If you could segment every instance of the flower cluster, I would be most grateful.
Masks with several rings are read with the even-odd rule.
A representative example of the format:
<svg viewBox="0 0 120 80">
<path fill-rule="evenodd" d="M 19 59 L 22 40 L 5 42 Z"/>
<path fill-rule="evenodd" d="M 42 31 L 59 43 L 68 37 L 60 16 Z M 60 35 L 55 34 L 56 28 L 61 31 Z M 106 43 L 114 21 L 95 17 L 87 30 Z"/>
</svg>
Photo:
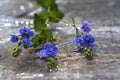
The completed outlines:
<svg viewBox="0 0 120 80">
<path fill-rule="evenodd" d="M 11 39 L 10 37 L 11 42 L 15 42 L 13 43 L 18 42 L 18 45 L 14 46 L 12 51 L 12 55 L 13 57 L 17 57 L 20 53 L 22 49 L 22 47 L 27 48 L 30 46 L 32 46 L 32 41 L 30 39 L 34 36 L 34 32 L 28 28 L 22 27 L 24 28 L 20 28 L 19 31 L 20 35 L 18 36 L 15 34 L 11 33 L 10 35 Z"/>
<path fill-rule="evenodd" d="M 50 57 L 58 53 L 58 48 L 55 43 L 47 43 L 44 45 L 44 49 L 39 51 L 39 52 L 35 54 L 41 58 L 44 57 Z"/>
<path fill-rule="evenodd" d="M 58 48 L 55 43 L 47 43 L 44 45 L 44 49 L 39 51 L 39 52 L 36 53 L 36 55 L 42 59 L 45 59 L 47 62 L 47 66 L 49 69 L 49 70 L 54 68 L 55 66 L 55 65 L 57 58 L 55 54 L 57 54 L 59 50 L 58 49 Z"/>
<path fill-rule="evenodd" d="M 94 46 L 94 41 L 95 41 L 94 37 L 90 34 L 85 34 L 85 36 L 84 34 L 82 38 L 77 35 L 73 40 L 73 43 L 80 46 L 90 46 L 92 49 Z"/>
<path fill-rule="evenodd" d="M 14 42 L 18 42 L 20 46 L 23 46 L 24 48 L 28 48 L 27 47 L 32 45 L 32 41 L 30 39 L 34 36 L 34 32 L 28 28 L 22 27 L 24 28 L 20 28 L 19 31 L 20 35 L 18 36 L 12 33 L 10 34 L 11 38 L 11 41 Z"/>
<path fill-rule="evenodd" d="M 85 21 L 83 22 L 80 32 L 81 30 L 82 36 L 81 34 L 77 34 L 77 35 L 73 40 L 72 42 L 77 45 L 80 47 L 78 48 L 83 47 L 81 48 L 85 50 L 85 51 L 89 51 L 88 54 L 91 54 L 90 51 L 94 46 L 95 44 L 94 45 L 95 40 L 93 36 L 92 35 L 91 33 L 90 35 L 91 27 L 91 23 L 87 22 L 89 21 Z M 86 50 L 87 48 L 89 50 Z M 87 52 L 85 52 L 85 53 L 86 53 Z"/>
</svg>

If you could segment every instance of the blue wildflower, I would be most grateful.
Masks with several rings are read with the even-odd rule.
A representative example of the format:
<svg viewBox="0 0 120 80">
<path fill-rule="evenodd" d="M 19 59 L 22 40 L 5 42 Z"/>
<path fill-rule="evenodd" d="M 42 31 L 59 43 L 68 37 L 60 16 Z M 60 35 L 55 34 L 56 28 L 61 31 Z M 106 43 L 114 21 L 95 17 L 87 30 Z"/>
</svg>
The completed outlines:
<svg viewBox="0 0 120 80">
<path fill-rule="evenodd" d="M 11 33 L 10 35 L 11 37 L 11 41 L 14 42 L 18 42 L 19 39 L 18 36 L 14 35 L 16 34 Z"/>
<path fill-rule="evenodd" d="M 26 45 L 31 46 L 32 46 L 32 41 L 28 39 L 26 40 L 24 40 Z"/>
<path fill-rule="evenodd" d="M 35 54 L 41 58 L 46 56 L 46 50 L 41 50 Z"/>
<path fill-rule="evenodd" d="M 22 46 L 25 48 L 28 48 L 28 46 L 32 46 L 32 41 L 28 39 L 26 40 L 22 40 L 20 44 Z"/>
<path fill-rule="evenodd" d="M 46 43 L 44 46 L 44 50 L 42 50 L 35 54 L 41 58 L 45 56 L 53 56 L 53 55 L 58 53 L 58 48 L 55 43 Z"/>
<path fill-rule="evenodd" d="M 19 31 L 23 39 L 29 39 L 34 36 L 34 32 L 32 31 L 28 28 L 23 27 L 22 29 L 21 27 Z"/>
<path fill-rule="evenodd" d="M 83 39 L 78 36 L 76 36 L 73 40 L 72 42 L 77 45 L 79 45 L 83 46 L 84 45 L 83 40 Z"/>
<path fill-rule="evenodd" d="M 90 34 L 85 34 L 83 37 L 84 44 L 85 46 L 89 46 L 93 47 L 94 45 L 94 41 L 95 41 L 94 37 Z"/>
<path fill-rule="evenodd" d="M 58 48 L 55 43 L 46 43 L 48 44 L 44 44 L 46 45 L 44 46 L 46 51 L 46 55 L 49 56 L 51 56 L 57 53 L 58 53 Z"/>
<path fill-rule="evenodd" d="M 88 34 L 91 30 L 91 23 L 87 22 L 89 21 L 84 21 L 82 25 L 81 30 L 83 32 L 87 32 Z"/>
</svg>

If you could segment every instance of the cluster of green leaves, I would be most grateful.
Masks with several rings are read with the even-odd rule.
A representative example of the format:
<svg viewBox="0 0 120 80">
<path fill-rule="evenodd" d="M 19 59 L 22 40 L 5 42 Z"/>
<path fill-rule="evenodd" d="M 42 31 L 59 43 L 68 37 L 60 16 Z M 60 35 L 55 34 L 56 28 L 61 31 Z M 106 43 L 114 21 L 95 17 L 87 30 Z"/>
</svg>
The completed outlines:
<svg viewBox="0 0 120 80">
<path fill-rule="evenodd" d="M 54 40 L 53 35 L 51 31 L 47 26 L 48 23 L 50 22 L 54 22 L 55 23 L 59 22 L 59 20 L 63 18 L 64 14 L 59 10 L 57 5 L 55 1 L 56 0 L 36 0 L 37 4 L 41 6 L 44 10 L 41 12 L 34 15 L 34 29 L 36 33 L 36 34 L 33 38 L 32 40 L 33 44 L 34 47 L 39 46 L 37 45 L 43 44 L 47 41 L 53 41 Z"/>
</svg>

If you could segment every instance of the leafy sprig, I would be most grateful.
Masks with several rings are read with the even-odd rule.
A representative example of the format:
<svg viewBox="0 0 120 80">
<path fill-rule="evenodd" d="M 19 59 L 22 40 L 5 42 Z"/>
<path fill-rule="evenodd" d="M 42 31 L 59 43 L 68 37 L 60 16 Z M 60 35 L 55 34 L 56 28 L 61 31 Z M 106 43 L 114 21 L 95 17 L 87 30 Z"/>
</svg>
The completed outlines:
<svg viewBox="0 0 120 80">
<path fill-rule="evenodd" d="M 37 12 L 34 16 L 34 28 L 33 28 L 35 32 L 35 34 L 35 36 L 33 31 L 32 31 L 28 28 L 20 28 L 19 33 L 20 31 L 20 35 L 19 37 L 14 34 L 11 35 L 11 41 L 13 42 L 17 42 L 19 43 L 15 46 L 14 47 L 12 51 L 12 55 L 13 57 L 17 57 L 21 53 L 22 47 L 24 48 L 28 48 L 32 46 L 33 46 L 36 51 L 36 49 L 38 50 L 39 48 L 40 52 L 37 53 L 37 56 L 43 59 L 47 59 L 47 65 L 49 69 L 51 69 L 55 67 L 56 55 L 58 53 L 58 49 L 55 44 L 56 43 L 47 44 L 47 47 L 46 45 L 45 50 L 40 50 L 43 49 L 43 44 L 50 42 L 48 43 L 55 41 L 55 39 L 53 37 L 52 31 L 49 29 L 47 25 L 51 22 L 56 23 L 57 23 L 63 18 L 64 14 L 59 10 L 58 6 L 55 1 L 56 0 L 36 0 L 37 4 L 43 8 L 44 10 L 42 12 L 38 13 Z M 32 38 L 32 42 L 31 40 Z"/>
<path fill-rule="evenodd" d="M 55 38 L 54 40 L 53 35 L 51 31 L 47 26 L 48 23 L 51 22 L 55 22 L 55 23 L 60 21 L 60 19 L 62 19 L 64 15 L 58 8 L 57 4 L 56 4 L 55 0 L 36 0 L 37 4 L 43 7 L 44 11 L 40 13 L 35 14 L 34 17 L 34 29 L 36 33 L 37 34 L 33 37 L 32 42 L 33 40 L 33 46 L 35 47 L 40 45 L 38 44 L 43 44 L 47 41 L 50 41 L 48 42 L 53 41 L 55 40 Z M 59 18 L 59 20 L 57 19 L 55 18 Z"/>
</svg>

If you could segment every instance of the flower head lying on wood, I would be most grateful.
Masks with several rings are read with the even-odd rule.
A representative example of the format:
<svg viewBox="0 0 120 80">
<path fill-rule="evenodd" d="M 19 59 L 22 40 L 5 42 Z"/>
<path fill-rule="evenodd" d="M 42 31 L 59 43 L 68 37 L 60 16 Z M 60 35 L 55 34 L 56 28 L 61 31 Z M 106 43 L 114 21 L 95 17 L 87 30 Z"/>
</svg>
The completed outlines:
<svg viewBox="0 0 120 80">
<path fill-rule="evenodd" d="M 58 53 L 58 48 L 55 43 L 46 43 L 44 46 L 44 50 L 40 50 L 37 54 L 37 56 L 39 56 L 41 58 L 46 56 L 49 57 L 54 55 Z"/>
<path fill-rule="evenodd" d="M 32 41 L 30 40 L 34 35 L 35 33 L 31 30 L 29 28 L 23 27 L 24 28 L 20 28 L 19 31 L 20 35 L 18 36 L 15 34 L 11 33 L 10 35 L 11 39 L 10 38 L 11 42 L 18 42 L 18 45 L 13 48 L 13 50 L 12 54 L 15 58 L 16 57 L 18 56 L 22 48 L 22 47 L 27 48 L 30 46 L 32 46 Z M 18 49 L 19 51 L 19 52 L 17 51 Z"/>
<path fill-rule="evenodd" d="M 84 46 L 88 46 L 93 47 L 94 45 L 95 40 L 93 36 L 91 35 L 93 34 L 85 34 L 83 37 Z"/>
<path fill-rule="evenodd" d="M 47 43 L 44 45 L 44 49 L 39 51 L 39 52 L 36 53 L 37 56 L 41 58 L 45 58 L 46 61 L 47 59 L 47 63 L 51 63 L 52 66 L 48 65 L 48 68 L 51 69 L 56 66 L 53 65 L 55 65 L 56 55 L 54 54 L 57 54 L 59 50 L 55 43 L 51 42 L 53 43 Z M 54 63 L 53 64 L 53 62 L 54 62 Z"/>
<path fill-rule="evenodd" d="M 95 43 L 94 45 L 95 40 L 93 36 L 91 36 L 93 35 L 89 33 L 91 30 L 91 23 L 87 22 L 89 21 L 84 21 L 82 25 L 81 30 L 83 32 L 79 32 L 82 34 L 77 33 L 77 36 L 74 38 L 72 42 L 77 45 L 78 45 L 78 48 L 80 49 L 77 49 L 81 51 L 81 49 L 84 53 L 86 57 L 91 57 L 92 55 L 91 51 L 94 47 Z"/>
<path fill-rule="evenodd" d="M 18 42 L 19 39 L 18 36 L 12 33 L 10 35 L 11 39 L 9 40 L 12 42 Z"/>
<path fill-rule="evenodd" d="M 76 36 L 73 40 L 72 42 L 77 45 L 82 46 L 84 45 L 84 43 L 83 39 L 78 36 Z"/>
<path fill-rule="evenodd" d="M 22 27 L 24 28 L 20 28 L 19 32 L 21 35 L 23 40 L 24 38 L 25 40 L 28 39 L 32 38 L 34 36 L 34 32 L 29 29 L 30 28 Z"/>
<path fill-rule="evenodd" d="M 87 32 L 87 33 L 91 31 L 91 23 L 87 22 L 89 21 L 84 21 L 82 24 L 81 31 L 83 32 Z"/>
</svg>

